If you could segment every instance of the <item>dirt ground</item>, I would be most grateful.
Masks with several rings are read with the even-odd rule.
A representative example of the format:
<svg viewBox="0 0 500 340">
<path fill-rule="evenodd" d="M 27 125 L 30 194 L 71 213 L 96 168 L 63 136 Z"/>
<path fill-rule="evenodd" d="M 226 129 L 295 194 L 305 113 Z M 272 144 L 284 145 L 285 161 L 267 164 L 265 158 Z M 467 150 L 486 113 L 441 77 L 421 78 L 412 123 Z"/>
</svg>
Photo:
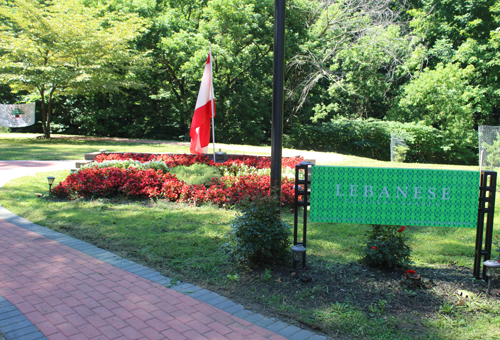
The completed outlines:
<svg viewBox="0 0 500 340">
<path fill-rule="evenodd" d="M 357 263 L 351 263 L 346 265 L 327 263 L 310 260 L 306 268 L 299 270 L 299 280 L 290 266 L 279 267 L 271 271 L 267 271 L 260 268 L 244 271 L 234 290 L 230 288 L 222 289 L 225 295 L 249 307 L 263 308 L 270 315 L 284 315 L 296 319 L 301 310 L 320 309 L 327 309 L 334 305 L 340 309 L 348 305 L 365 312 L 367 317 L 395 318 L 399 323 L 397 328 L 417 334 L 427 333 L 422 323 L 443 311 L 443 307 L 456 308 L 470 304 L 477 297 L 486 294 L 487 282 L 473 279 L 472 268 L 449 266 L 438 268 L 413 268 L 421 277 L 419 281 L 406 279 L 405 270 L 384 271 L 367 267 Z M 333 329 L 331 325 L 317 320 L 310 321 L 302 319 L 303 323 L 313 329 L 323 331 L 328 334 L 334 334 L 336 340 L 353 339 L 353 334 L 344 334 Z M 500 299 L 500 284 L 496 283 L 493 287 L 490 299 Z M 255 292 L 262 292 L 261 302 L 255 306 Z M 283 311 L 283 304 L 293 305 L 297 308 L 287 311 Z"/>
</svg>

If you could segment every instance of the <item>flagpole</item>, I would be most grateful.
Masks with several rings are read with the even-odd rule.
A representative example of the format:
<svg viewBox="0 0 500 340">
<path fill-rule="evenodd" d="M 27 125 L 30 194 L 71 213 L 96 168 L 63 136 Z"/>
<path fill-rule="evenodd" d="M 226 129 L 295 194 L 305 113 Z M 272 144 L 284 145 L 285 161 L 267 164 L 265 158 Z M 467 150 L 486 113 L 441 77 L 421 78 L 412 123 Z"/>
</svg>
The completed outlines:
<svg viewBox="0 0 500 340">
<path fill-rule="evenodd" d="M 210 63 L 210 69 L 211 89 L 211 97 L 212 117 L 212 122 L 213 142 L 213 158 L 214 162 L 216 162 L 215 141 L 215 137 L 214 116 L 215 111 L 214 106 L 214 97 L 213 78 L 212 65 L 213 63 L 211 49 L 211 42 L 209 47 Z"/>
</svg>

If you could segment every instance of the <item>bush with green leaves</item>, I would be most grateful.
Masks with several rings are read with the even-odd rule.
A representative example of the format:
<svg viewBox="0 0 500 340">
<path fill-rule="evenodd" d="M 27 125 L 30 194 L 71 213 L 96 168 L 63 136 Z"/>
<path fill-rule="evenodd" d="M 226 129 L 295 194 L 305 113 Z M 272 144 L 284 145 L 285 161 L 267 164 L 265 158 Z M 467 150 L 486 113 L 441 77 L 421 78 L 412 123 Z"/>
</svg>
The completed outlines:
<svg viewBox="0 0 500 340">
<path fill-rule="evenodd" d="M 387 269 L 393 269 L 399 267 L 407 267 L 411 262 L 410 258 L 411 250 L 409 244 L 409 237 L 405 234 L 406 227 L 402 226 L 380 225 L 373 225 L 368 237 L 368 241 L 364 249 L 365 255 L 363 259 L 364 263 L 370 266 Z"/>
<path fill-rule="evenodd" d="M 189 166 L 177 166 L 170 169 L 170 173 L 176 175 L 178 179 L 183 181 L 191 185 L 198 185 L 205 184 L 211 182 L 212 178 L 220 178 L 220 172 L 215 168 L 206 164 L 196 163 Z"/>
<path fill-rule="evenodd" d="M 401 163 L 405 161 L 406 157 L 406 154 L 409 148 L 405 145 L 399 145 L 395 147 L 394 156 L 394 161 L 397 162 Z"/>
<path fill-rule="evenodd" d="M 352 120 L 340 117 L 329 122 L 313 125 L 297 125 L 292 128 L 289 134 L 284 137 L 284 146 L 297 149 L 333 152 L 388 161 L 390 160 L 391 131 L 403 138 L 408 147 L 406 155 L 406 161 L 410 162 L 444 164 L 477 164 L 478 156 L 477 133 L 470 133 L 471 138 L 458 140 L 448 133 L 427 125 L 423 122 L 413 123 L 407 123 L 369 119 L 358 119 Z"/>
<path fill-rule="evenodd" d="M 259 199 L 252 198 L 252 201 L 248 201 L 244 204 L 241 212 L 231 223 L 232 230 L 228 235 L 230 240 L 221 247 L 229 256 L 238 262 L 254 265 L 271 264 L 283 263 L 289 254 L 290 246 L 291 227 L 281 220 L 276 211 L 277 204 L 275 198 L 269 197 L 257 198 Z"/>
</svg>

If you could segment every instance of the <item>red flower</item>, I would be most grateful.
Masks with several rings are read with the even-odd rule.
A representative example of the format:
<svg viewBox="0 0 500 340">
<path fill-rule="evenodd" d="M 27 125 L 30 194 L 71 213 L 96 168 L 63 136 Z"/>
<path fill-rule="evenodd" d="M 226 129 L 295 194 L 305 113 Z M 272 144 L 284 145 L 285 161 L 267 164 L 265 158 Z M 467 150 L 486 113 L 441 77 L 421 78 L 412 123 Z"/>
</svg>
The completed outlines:
<svg viewBox="0 0 500 340">
<path fill-rule="evenodd" d="M 189 185 L 181 181 L 174 175 L 151 169 L 146 170 L 109 168 L 99 168 L 95 167 L 82 170 L 69 176 L 52 190 L 55 195 L 65 197 L 72 195 L 83 197 L 110 197 L 118 195 L 137 197 L 160 197 L 171 201 L 190 202 L 197 204 L 204 202 L 212 202 L 220 206 L 232 205 L 241 202 L 245 197 L 262 196 L 270 196 L 270 177 L 266 175 L 227 176 L 217 179 L 206 185 Z M 95 162 L 101 162 L 108 160 L 123 160 L 134 159 L 143 162 L 155 160 L 164 162 L 169 168 L 181 165 L 191 165 L 195 163 L 203 163 L 213 166 L 218 166 L 222 163 L 215 163 L 205 155 L 159 155 L 126 153 L 124 154 L 102 154 L 97 156 Z M 270 167 L 270 159 L 265 157 L 249 156 L 236 156 L 221 164 L 236 167 L 242 164 L 259 168 Z M 286 178 L 282 182 L 282 199 L 281 203 L 283 207 L 293 205 L 294 199 L 294 181 Z M 283 159 L 283 167 L 293 167 L 302 161 L 302 157 L 292 157 Z"/>
<path fill-rule="evenodd" d="M 412 270 L 408 270 L 408 272 L 407 270 L 405 274 L 407 275 L 412 274 L 416 274 L 416 271 Z"/>
<path fill-rule="evenodd" d="M 398 230 L 399 233 L 403 232 L 406 228 L 407 227 L 403 226 Z"/>
<path fill-rule="evenodd" d="M 372 246 L 372 249 L 376 250 L 377 248 L 374 246 Z"/>
</svg>

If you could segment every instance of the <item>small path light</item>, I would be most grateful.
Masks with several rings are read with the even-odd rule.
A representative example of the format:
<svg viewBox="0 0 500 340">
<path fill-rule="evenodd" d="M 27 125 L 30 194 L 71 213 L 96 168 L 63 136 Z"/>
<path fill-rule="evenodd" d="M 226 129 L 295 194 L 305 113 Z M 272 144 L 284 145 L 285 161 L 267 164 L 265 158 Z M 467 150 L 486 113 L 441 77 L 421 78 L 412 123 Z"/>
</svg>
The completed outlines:
<svg viewBox="0 0 500 340">
<path fill-rule="evenodd" d="M 70 174 L 73 174 L 77 173 L 77 169 L 70 169 Z"/>
<path fill-rule="evenodd" d="M 306 249 L 302 244 L 298 244 L 291 247 L 293 257 L 294 266 L 296 278 L 298 278 L 298 265 L 301 260 L 303 260 L 306 250 Z"/>
<path fill-rule="evenodd" d="M 484 267 L 486 267 L 486 275 L 488 279 L 488 289 L 487 294 L 490 295 L 491 287 L 492 282 L 495 276 L 497 267 L 498 268 L 500 268 L 500 264 L 498 261 L 492 260 L 488 260 L 483 262 Z"/>
<path fill-rule="evenodd" d="M 51 187 L 54 182 L 55 178 L 55 177 L 50 176 L 48 177 L 47 178 L 47 179 L 49 187 L 49 196 L 51 192 Z"/>
<path fill-rule="evenodd" d="M 102 154 L 105 154 L 106 153 L 106 149 L 102 149 L 98 151 Z"/>
</svg>

